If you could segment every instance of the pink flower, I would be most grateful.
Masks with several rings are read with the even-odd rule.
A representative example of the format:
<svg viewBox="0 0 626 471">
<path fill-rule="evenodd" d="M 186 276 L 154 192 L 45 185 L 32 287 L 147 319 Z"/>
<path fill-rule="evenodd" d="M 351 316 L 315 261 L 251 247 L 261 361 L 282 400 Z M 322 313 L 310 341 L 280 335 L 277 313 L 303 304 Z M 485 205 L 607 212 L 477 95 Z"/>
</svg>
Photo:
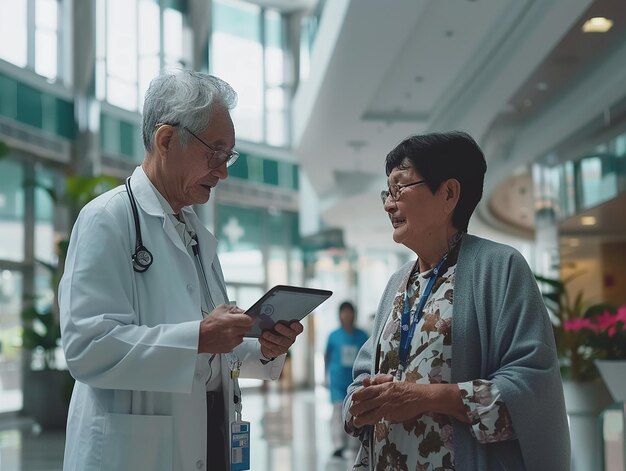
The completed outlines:
<svg viewBox="0 0 626 471">
<path fill-rule="evenodd" d="M 624 322 L 626 325 L 626 305 L 624 305 L 617 309 L 616 320 L 618 320 Z"/>
<path fill-rule="evenodd" d="M 609 312 L 610 311 L 606 311 L 601 314 L 596 316 L 594 320 L 597 330 L 603 330 L 610 329 L 615 330 L 615 325 L 617 321 L 616 316 Z"/>
<path fill-rule="evenodd" d="M 587 329 L 595 332 L 596 328 L 592 321 L 586 318 L 576 318 L 564 322 L 564 327 L 565 331 L 573 331 L 577 332 L 583 329 Z"/>
</svg>

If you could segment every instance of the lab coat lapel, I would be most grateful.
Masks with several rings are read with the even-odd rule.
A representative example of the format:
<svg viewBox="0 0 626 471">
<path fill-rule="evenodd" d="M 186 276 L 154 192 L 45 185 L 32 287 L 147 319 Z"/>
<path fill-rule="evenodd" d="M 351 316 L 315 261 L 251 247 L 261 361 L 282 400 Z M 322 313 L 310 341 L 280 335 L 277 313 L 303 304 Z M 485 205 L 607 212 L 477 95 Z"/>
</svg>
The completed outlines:
<svg viewBox="0 0 626 471">
<path fill-rule="evenodd" d="M 143 169 L 139 166 L 134 171 L 131 177 L 131 187 L 138 206 L 143 212 L 149 215 L 163 219 L 163 227 L 164 231 L 173 244 L 183 252 L 188 253 L 170 218 L 165 216 L 163 209 Z"/>
</svg>

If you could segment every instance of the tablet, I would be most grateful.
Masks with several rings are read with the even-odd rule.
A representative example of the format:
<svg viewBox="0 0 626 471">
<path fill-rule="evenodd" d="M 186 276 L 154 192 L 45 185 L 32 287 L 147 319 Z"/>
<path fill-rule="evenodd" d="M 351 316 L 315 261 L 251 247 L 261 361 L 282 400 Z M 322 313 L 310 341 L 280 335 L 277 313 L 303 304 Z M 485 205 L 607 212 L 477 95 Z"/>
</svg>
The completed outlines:
<svg viewBox="0 0 626 471">
<path fill-rule="evenodd" d="M 244 336 L 259 338 L 264 330 L 272 330 L 276 323 L 281 322 L 288 324 L 292 322 L 301 320 L 332 295 L 332 291 L 284 285 L 277 285 L 271 289 L 252 306 L 245 313 L 255 317 L 255 321 L 252 327 Z"/>
</svg>

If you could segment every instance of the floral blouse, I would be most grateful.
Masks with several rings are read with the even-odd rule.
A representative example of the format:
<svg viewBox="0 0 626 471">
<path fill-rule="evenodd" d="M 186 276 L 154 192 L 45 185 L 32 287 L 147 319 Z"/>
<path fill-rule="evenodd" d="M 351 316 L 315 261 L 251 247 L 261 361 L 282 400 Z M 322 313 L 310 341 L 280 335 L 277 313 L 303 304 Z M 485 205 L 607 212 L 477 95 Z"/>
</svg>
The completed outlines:
<svg viewBox="0 0 626 471">
<path fill-rule="evenodd" d="M 375 425 L 373 446 L 374 470 L 436 471 L 455 470 L 453 429 L 451 417 L 433 413 L 423 415 L 404 423 L 393 424 L 383 419 Z M 400 381 L 430 384 L 451 382 L 451 341 L 453 314 L 453 300 L 458 244 L 443 267 L 441 276 L 437 279 L 424 309 L 424 315 L 417 325 L 408 356 L 406 368 L 402 373 Z M 481 443 L 497 442 L 516 438 L 510 416 L 496 385 L 486 380 L 479 379 L 458 384 L 470 423 L 472 434 Z M 399 363 L 398 354 L 400 339 L 400 326 L 405 297 L 404 286 L 408 287 L 409 304 L 413 315 L 420 298 L 420 292 L 427 284 L 433 270 L 420 273 L 413 271 L 396 295 L 392 311 L 388 318 L 380 340 L 380 373 L 396 375 Z M 356 462 L 354 469 L 359 471 L 365 463 Z"/>
</svg>

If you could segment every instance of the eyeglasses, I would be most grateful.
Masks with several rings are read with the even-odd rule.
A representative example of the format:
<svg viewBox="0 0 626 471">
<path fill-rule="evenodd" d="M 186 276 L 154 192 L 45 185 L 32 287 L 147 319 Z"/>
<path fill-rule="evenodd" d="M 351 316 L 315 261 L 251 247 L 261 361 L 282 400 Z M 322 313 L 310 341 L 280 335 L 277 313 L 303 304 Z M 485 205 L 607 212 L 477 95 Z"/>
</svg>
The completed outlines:
<svg viewBox="0 0 626 471">
<path fill-rule="evenodd" d="M 388 190 L 381 191 L 380 195 L 383 205 L 386 204 L 388 198 L 391 198 L 392 202 L 396 203 L 405 187 L 406 188 L 412 187 L 427 182 L 424 180 L 414 182 L 410 183 L 401 185 L 397 184 L 391 185 Z"/>
<path fill-rule="evenodd" d="M 210 145 L 203 140 L 189 129 L 188 127 L 184 126 L 183 129 L 189 133 L 195 138 L 208 148 L 213 153 L 208 163 L 210 168 L 214 169 L 219 167 L 225 163 L 228 168 L 236 161 L 239 156 L 239 154 L 236 150 L 228 151 L 221 149 L 216 148 Z"/>
</svg>

